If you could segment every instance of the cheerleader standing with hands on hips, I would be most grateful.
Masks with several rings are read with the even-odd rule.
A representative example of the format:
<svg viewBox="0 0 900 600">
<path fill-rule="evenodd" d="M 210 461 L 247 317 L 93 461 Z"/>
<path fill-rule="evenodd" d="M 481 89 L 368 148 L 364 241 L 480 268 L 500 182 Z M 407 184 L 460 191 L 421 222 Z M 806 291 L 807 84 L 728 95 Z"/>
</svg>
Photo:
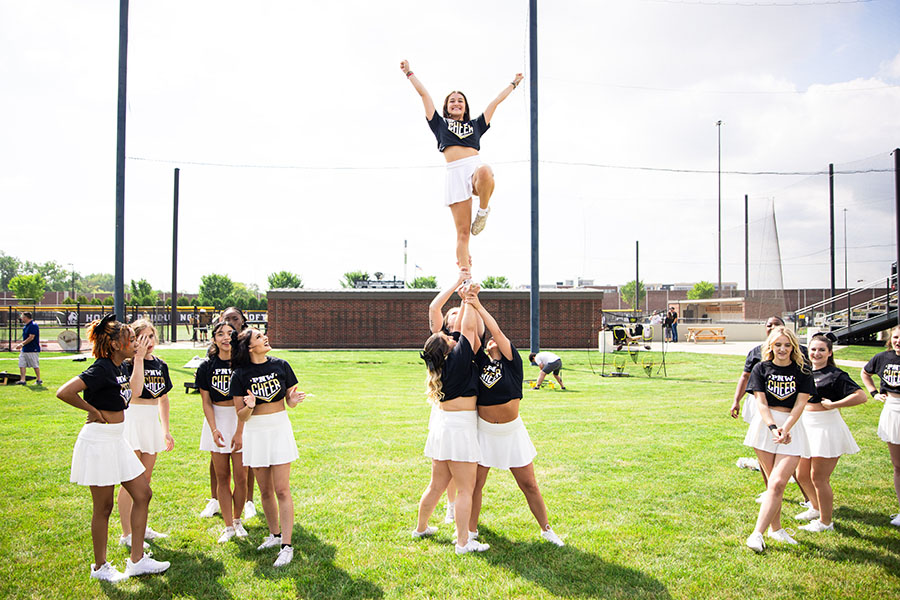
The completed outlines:
<svg viewBox="0 0 900 600">
<path fill-rule="evenodd" d="M 867 390 L 872 397 L 884 403 L 880 417 L 877 432 L 882 441 L 887 443 L 893 468 L 893 480 L 898 502 L 900 504 L 900 325 L 891 329 L 886 351 L 876 354 L 861 370 L 861 377 Z M 892 515 L 891 525 L 900 527 L 900 513 Z M 874 374 L 880 378 L 880 390 L 877 390 L 873 378 Z"/>
<path fill-rule="evenodd" d="M 797 339 L 792 331 L 784 327 L 774 327 L 762 347 L 762 361 L 753 367 L 747 389 L 753 393 L 757 403 L 757 411 L 748 429 L 744 444 L 755 448 L 760 465 L 768 474 L 767 490 L 763 498 L 754 532 L 746 539 L 746 545 L 758 553 L 766 548 L 763 536 L 767 529 L 769 538 L 791 544 L 797 543 L 781 525 L 781 508 L 784 490 L 799 463 L 801 455 L 808 452 L 808 444 L 800 419 L 810 396 L 815 393 L 815 382 L 800 351 Z"/>
<path fill-rule="evenodd" d="M 142 544 L 133 544 L 124 573 L 120 572 L 107 561 L 108 525 L 113 506 L 115 484 L 121 484 L 132 498 L 131 531 L 138 539 L 143 539 L 152 492 L 146 478 L 142 476 L 145 469 L 124 437 L 124 412 L 131 397 L 130 383 L 122 368 L 122 361 L 135 356 L 135 334 L 128 325 L 115 321 L 115 315 L 109 315 L 89 325 L 89 338 L 93 345 L 92 353 L 97 360 L 86 370 L 63 385 L 57 392 L 57 397 L 66 403 L 88 413 L 87 422 L 80 431 L 73 452 L 70 481 L 90 488 L 93 507 L 91 526 L 94 560 L 89 573 L 92 578 L 115 583 L 131 576 L 160 573 L 169 568 L 169 562 L 155 560 L 143 553 Z"/>
<path fill-rule="evenodd" d="M 494 176 L 490 167 L 482 163 L 479 156 L 480 139 L 489 128 L 492 117 L 497 107 L 516 88 L 523 78 L 521 73 L 516 74 L 510 84 L 487 106 L 482 115 L 472 121 L 467 100 L 463 92 L 453 91 L 445 98 L 441 116 L 437 111 L 431 96 L 410 68 L 408 61 L 403 60 L 399 66 L 423 101 L 426 119 L 437 140 L 438 150 L 443 153 L 447 163 L 445 198 L 444 204 L 450 207 L 457 233 L 456 254 L 459 268 L 470 268 L 469 241 L 470 235 L 478 235 L 484 228 L 490 210 L 489 202 L 494 190 Z M 472 218 L 472 195 L 479 197 L 479 208 L 473 222 Z"/>
<path fill-rule="evenodd" d="M 125 414 L 125 425 L 124 436 L 145 468 L 144 475 L 149 486 L 158 453 L 164 450 L 171 451 L 174 447 L 174 440 L 170 432 L 170 402 L 167 394 L 173 387 L 167 364 L 161 359 L 153 355 L 153 350 L 158 342 L 157 329 L 148 319 L 141 319 L 132 324 L 135 335 L 142 343 L 137 344 L 134 359 L 123 361 L 123 368 L 130 377 L 131 400 Z M 117 500 L 122 531 L 119 545 L 132 546 L 131 515 L 132 500 L 124 487 L 120 487 Z M 168 534 L 156 532 L 148 524 L 145 529 L 144 540 L 168 537 Z"/>
<path fill-rule="evenodd" d="M 226 527 L 217 542 L 225 543 L 234 537 L 245 538 L 249 536 L 241 521 L 241 514 L 244 507 L 247 487 L 247 469 L 243 463 L 242 442 L 244 423 L 238 420 L 230 390 L 231 380 L 231 342 L 233 327 L 224 321 L 219 321 L 212 329 L 212 341 L 207 357 L 199 366 L 196 373 L 195 384 L 201 395 L 204 419 L 200 442 L 200 450 L 210 452 L 217 488 L 216 499 Z M 234 492 L 230 487 L 233 478 Z"/>
<path fill-rule="evenodd" d="M 811 522 L 799 528 L 807 531 L 818 532 L 833 530 L 833 491 L 830 484 L 830 478 L 841 455 L 858 453 L 859 448 L 841 416 L 840 409 L 865 403 L 867 399 L 860 387 L 843 371 L 835 366 L 832 340 L 824 334 L 815 334 L 810 341 L 808 351 L 817 392 L 810 398 L 803 415 L 803 425 L 809 444 L 809 453 L 803 454 L 796 474 L 801 487 L 814 491 L 810 496 L 811 507 L 794 518 Z"/>
<path fill-rule="evenodd" d="M 239 420 L 244 422 L 243 445 L 244 463 L 254 469 L 261 493 L 263 508 L 270 535 L 264 539 L 258 550 L 281 545 L 274 567 L 284 566 L 291 562 L 293 555 L 291 540 L 294 518 L 294 510 L 290 487 L 290 466 L 299 456 L 290 421 L 285 407 L 294 407 L 305 399 L 305 394 L 296 389 L 298 381 L 290 365 L 282 359 L 266 356 L 271 349 L 267 337 L 255 329 L 249 328 L 232 335 L 232 367 L 231 392 Z"/>
</svg>

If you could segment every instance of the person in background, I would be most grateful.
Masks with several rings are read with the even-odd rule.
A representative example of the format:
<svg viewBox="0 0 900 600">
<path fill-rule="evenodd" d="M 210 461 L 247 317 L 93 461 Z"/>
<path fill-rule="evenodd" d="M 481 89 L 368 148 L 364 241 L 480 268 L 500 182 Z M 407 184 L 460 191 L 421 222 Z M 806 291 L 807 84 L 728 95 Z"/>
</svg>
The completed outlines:
<svg viewBox="0 0 900 600">
<path fill-rule="evenodd" d="M 669 307 L 668 319 L 670 322 L 671 338 L 672 343 L 678 343 L 678 337 L 677 326 L 679 318 L 674 306 Z"/>
<path fill-rule="evenodd" d="M 23 312 L 20 316 L 20 320 L 23 324 L 23 342 L 17 345 L 15 349 L 20 351 L 18 362 L 20 373 L 20 379 L 16 385 L 26 385 L 26 369 L 31 368 L 35 371 L 36 381 L 36 385 L 42 385 L 39 363 L 40 343 L 39 327 L 34 320 L 31 312 Z"/>
<path fill-rule="evenodd" d="M 561 357 L 551 352 L 543 351 L 542 352 L 529 354 L 529 360 L 531 364 L 540 368 L 540 373 L 533 389 L 538 391 L 542 383 L 547 374 L 552 374 L 559 384 L 562 390 L 566 390 L 560 372 L 562 365 Z"/>
</svg>

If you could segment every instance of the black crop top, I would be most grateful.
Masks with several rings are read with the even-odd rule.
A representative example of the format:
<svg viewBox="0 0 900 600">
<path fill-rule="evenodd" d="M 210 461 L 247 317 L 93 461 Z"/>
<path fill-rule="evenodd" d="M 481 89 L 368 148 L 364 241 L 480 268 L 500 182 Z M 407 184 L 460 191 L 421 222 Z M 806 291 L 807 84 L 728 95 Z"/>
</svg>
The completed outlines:
<svg viewBox="0 0 900 600">
<path fill-rule="evenodd" d="M 122 411 L 126 409 L 132 395 L 128 376 L 121 367 L 116 365 L 109 358 L 100 358 L 78 376 L 87 385 L 82 397 L 86 402 L 98 410 L 115 411 Z"/>
<path fill-rule="evenodd" d="M 522 359 L 516 348 L 510 343 L 513 359 L 508 361 L 502 354 L 500 360 L 494 361 L 484 352 L 476 353 L 475 360 L 479 375 L 477 405 L 484 406 L 502 405 L 514 399 L 522 398 L 522 387 L 524 375 Z"/>
<path fill-rule="evenodd" d="M 437 141 L 439 151 L 443 153 L 447 146 L 463 146 L 480 150 L 480 138 L 490 127 L 482 113 L 476 120 L 462 121 L 441 117 L 435 109 L 434 114 L 427 121 Z"/>
<path fill-rule="evenodd" d="M 257 404 L 275 402 L 284 399 L 288 390 L 297 385 L 298 381 L 290 365 L 285 360 L 274 357 L 267 357 L 266 362 L 237 368 L 233 370 L 230 389 L 232 396 L 247 396 L 249 391 L 255 396 Z"/>
<path fill-rule="evenodd" d="M 860 389 L 860 386 L 854 382 L 846 372 L 834 366 L 826 366 L 819 370 L 814 370 L 812 374 L 814 378 L 816 387 L 816 393 L 810 397 L 809 403 L 820 403 L 824 398 L 833 401 L 838 401 Z"/>
<path fill-rule="evenodd" d="M 474 353 L 468 340 L 465 336 L 461 336 L 457 344 L 450 352 L 446 359 L 441 378 L 443 397 L 440 402 L 448 401 L 460 397 L 476 396 L 478 389 L 478 373 L 474 361 Z"/>
<path fill-rule="evenodd" d="M 155 399 L 165 394 L 173 388 L 169 373 L 167 364 L 158 357 L 154 357 L 150 359 L 144 359 L 144 386 L 139 397 L 146 399 Z M 122 364 L 124 373 L 130 378 L 133 373 L 133 365 L 130 361 Z"/>
<path fill-rule="evenodd" d="M 784 367 L 778 366 L 771 361 L 762 361 L 753 368 L 747 388 L 747 392 L 764 392 L 768 406 L 777 407 L 794 408 L 798 394 L 805 393 L 811 396 L 816 393 L 815 382 L 811 373 L 805 373 L 794 363 Z"/>
<path fill-rule="evenodd" d="M 879 376 L 880 380 L 880 393 L 889 393 L 900 394 L 900 357 L 892 350 L 888 350 L 876 354 L 864 367 L 865 372 L 870 374 Z"/>
<path fill-rule="evenodd" d="M 232 397 L 230 390 L 232 372 L 229 360 L 224 360 L 216 356 L 210 356 L 203 360 L 197 370 L 195 377 L 195 384 L 198 389 L 207 391 L 212 402 L 217 403 L 232 402 Z"/>
</svg>

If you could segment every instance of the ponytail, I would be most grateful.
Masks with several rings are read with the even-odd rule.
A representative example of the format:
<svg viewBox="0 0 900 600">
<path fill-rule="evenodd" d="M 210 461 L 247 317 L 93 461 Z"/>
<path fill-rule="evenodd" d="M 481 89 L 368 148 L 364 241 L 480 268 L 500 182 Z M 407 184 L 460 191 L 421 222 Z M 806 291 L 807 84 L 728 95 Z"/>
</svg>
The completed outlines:
<svg viewBox="0 0 900 600">
<path fill-rule="evenodd" d="M 92 321 L 88 327 L 88 336 L 93 345 L 92 350 L 92 355 L 96 358 L 110 358 L 115 350 L 112 345 L 114 341 L 119 341 L 123 333 L 127 331 L 133 331 L 129 325 L 116 321 L 116 314 L 108 314 L 100 319 Z"/>
<path fill-rule="evenodd" d="M 249 346 L 252 336 L 257 330 L 248 328 L 241 331 L 233 330 L 231 338 L 231 364 L 232 368 L 244 367 L 250 365 L 250 355 Z"/>
<path fill-rule="evenodd" d="M 448 351 L 448 345 L 445 339 L 441 333 L 436 333 L 429 337 L 424 346 L 423 350 L 420 354 L 420 358 L 425 362 L 427 368 L 426 383 L 426 394 L 430 403 L 436 405 L 443 399 L 444 395 L 442 388 L 442 373 L 445 363 L 445 358 Z"/>
</svg>

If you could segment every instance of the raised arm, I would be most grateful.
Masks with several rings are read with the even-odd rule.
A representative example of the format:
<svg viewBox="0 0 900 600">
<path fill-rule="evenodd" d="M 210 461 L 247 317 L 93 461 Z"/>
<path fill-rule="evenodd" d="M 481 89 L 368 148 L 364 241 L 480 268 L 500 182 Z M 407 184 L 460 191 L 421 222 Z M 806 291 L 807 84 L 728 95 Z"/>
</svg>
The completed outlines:
<svg viewBox="0 0 900 600">
<path fill-rule="evenodd" d="M 512 91 L 516 88 L 523 78 L 523 73 L 517 73 L 513 79 L 487 107 L 484 111 L 485 120 L 489 125 L 493 114 L 499 104 L 509 96 Z"/>
<path fill-rule="evenodd" d="M 443 319 L 442 308 L 454 293 L 465 280 L 471 277 L 467 268 L 460 271 L 458 279 L 454 285 L 441 291 L 432 301 L 429 307 L 429 328 L 432 334 L 441 330 L 443 323 Z"/>
<path fill-rule="evenodd" d="M 406 76 L 422 99 L 426 115 L 426 119 L 431 119 L 435 111 L 435 105 L 430 95 L 424 86 L 410 69 L 409 61 L 403 60 L 400 65 L 401 70 Z"/>
<path fill-rule="evenodd" d="M 133 398 L 138 398 L 143 393 L 144 381 L 144 359 L 149 348 L 149 335 L 143 334 L 135 341 L 135 355 L 132 361 L 132 373 L 129 382 Z"/>
<path fill-rule="evenodd" d="M 478 317 L 477 312 L 470 307 L 464 302 L 461 306 L 457 319 L 458 327 L 461 334 L 467 338 L 474 351 L 477 352 L 480 348 L 480 340 L 477 335 L 477 329 Z M 463 289 L 460 294 L 464 299 L 469 287 Z"/>
<path fill-rule="evenodd" d="M 478 314 L 484 322 L 485 326 L 492 336 L 503 356 L 508 360 L 512 360 L 513 356 L 512 346 L 509 340 L 502 331 L 496 321 L 480 302 L 478 295 L 480 287 L 474 284 L 466 298 L 467 303 L 476 310 Z"/>
</svg>

